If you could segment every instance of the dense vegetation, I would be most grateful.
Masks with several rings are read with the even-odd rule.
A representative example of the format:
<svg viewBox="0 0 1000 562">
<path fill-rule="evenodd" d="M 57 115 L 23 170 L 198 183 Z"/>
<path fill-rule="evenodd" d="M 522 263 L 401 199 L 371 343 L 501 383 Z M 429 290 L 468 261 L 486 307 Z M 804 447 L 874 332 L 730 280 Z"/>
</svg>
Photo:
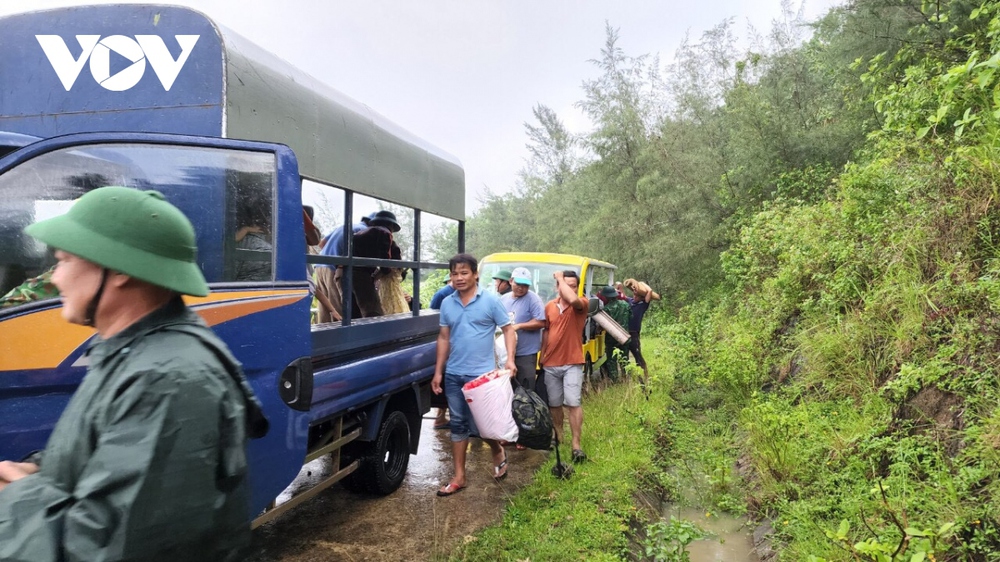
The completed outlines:
<svg viewBox="0 0 1000 562">
<path fill-rule="evenodd" d="M 665 367 L 653 372 L 684 404 L 724 421 L 740 462 L 741 492 L 718 495 L 722 507 L 772 521 L 784 560 L 1000 560 L 1000 216 L 996 209 L 1000 154 L 1000 3 L 956 0 L 854 0 L 806 29 L 790 9 L 772 31 L 740 51 L 729 21 L 680 46 L 672 63 L 624 54 L 612 27 L 597 61 L 600 77 L 585 82 L 581 106 L 596 128 L 584 136 L 571 136 L 552 111 L 540 104 L 527 128 L 532 156 L 513 194 L 491 197 L 469 223 L 469 248 L 478 255 L 509 249 L 579 252 L 617 263 L 628 275 L 645 278 L 669 297 L 672 313 L 653 318 L 656 332 L 665 337 Z"/>
</svg>

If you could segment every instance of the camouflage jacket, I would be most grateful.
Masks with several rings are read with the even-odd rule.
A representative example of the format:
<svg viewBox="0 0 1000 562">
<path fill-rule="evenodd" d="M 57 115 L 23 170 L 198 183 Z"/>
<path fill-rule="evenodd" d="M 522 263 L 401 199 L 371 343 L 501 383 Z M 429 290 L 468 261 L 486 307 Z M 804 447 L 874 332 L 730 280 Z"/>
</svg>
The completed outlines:
<svg viewBox="0 0 1000 562">
<path fill-rule="evenodd" d="M 45 299 L 57 297 L 59 293 L 57 289 L 51 281 L 53 269 L 50 269 L 38 276 L 27 280 L 0 298 L 0 309 Z"/>
<path fill-rule="evenodd" d="M 622 328 L 627 330 L 630 322 L 632 313 L 630 305 L 626 302 L 620 299 L 616 299 L 604 305 L 604 311 L 622 327 Z"/>
</svg>

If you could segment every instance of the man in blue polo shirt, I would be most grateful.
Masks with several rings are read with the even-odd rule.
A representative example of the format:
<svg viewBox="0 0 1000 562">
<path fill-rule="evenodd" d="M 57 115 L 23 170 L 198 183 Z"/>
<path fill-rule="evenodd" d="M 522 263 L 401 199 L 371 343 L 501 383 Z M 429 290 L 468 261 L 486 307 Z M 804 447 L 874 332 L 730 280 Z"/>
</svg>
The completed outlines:
<svg viewBox="0 0 1000 562">
<path fill-rule="evenodd" d="M 534 392 L 536 388 L 536 374 L 537 356 L 541 346 L 542 330 L 545 326 L 544 304 L 539 296 L 530 290 L 532 283 L 532 273 L 526 268 L 520 267 L 514 269 L 511 275 L 512 291 L 503 295 L 500 299 L 505 308 L 512 317 L 513 327 L 517 335 L 515 363 L 517 370 L 517 380 L 522 386 Z"/>
<path fill-rule="evenodd" d="M 466 488 L 465 463 L 469 437 L 478 433 L 462 391 L 462 386 L 479 376 L 494 369 L 494 335 L 497 327 L 502 328 L 508 356 L 505 367 L 515 375 L 515 335 L 506 311 L 497 297 L 478 288 L 477 260 L 469 254 L 458 254 L 449 261 L 450 279 L 455 292 L 442 302 L 440 313 L 440 331 L 437 341 L 437 359 L 435 373 L 431 383 L 432 391 L 437 394 L 445 393 L 451 415 L 450 424 L 454 466 L 454 475 L 450 482 L 437 491 L 437 496 L 450 496 Z M 498 442 L 484 439 L 490 447 L 493 455 L 494 479 L 503 479 L 507 473 L 506 453 Z"/>
</svg>

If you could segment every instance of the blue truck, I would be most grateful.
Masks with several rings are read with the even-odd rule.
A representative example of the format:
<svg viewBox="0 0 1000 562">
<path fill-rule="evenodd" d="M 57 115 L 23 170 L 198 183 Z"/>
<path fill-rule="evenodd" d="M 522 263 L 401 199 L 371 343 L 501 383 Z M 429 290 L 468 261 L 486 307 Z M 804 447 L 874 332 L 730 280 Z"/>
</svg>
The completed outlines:
<svg viewBox="0 0 1000 562">
<path fill-rule="evenodd" d="M 421 310 L 369 318 L 352 318 L 350 278 L 357 268 L 411 268 L 413 300 L 420 301 L 420 271 L 447 266 L 420 260 L 421 217 L 426 213 L 458 223 L 457 252 L 464 246 L 464 170 L 455 158 L 403 130 L 364 105 L 319 82 L 196 11 L 179 7 L 148 5 L 108 5 L 57 9 L 0 17 L 0 285 L 0 296 L 53 264 L 49 251 L 22 233 L 27 224 L 64 212 L 82 193 L 106 184 L 159 190 L 190 217 L 198 236 L 199 262 L 213 293 L 187 302 L 214 328 L 241 362 L 272 426 L 268 435 L 249 444 L 253 525 L 263 524 L 336 482 L 377 494 L 389 494 L 403 482 L 410 455 L 417 452 L 421 419 L 430 407 L 438 325 L 437 311 Z M 43 447 L 59 415 L 85 373 L 87 346 L 93 331 L 62 321 L 57 297 L 0 308 L 0 459 L 18 459 Z M 351 225 L 359 195 L 411 210 L 413 254 L 396 259 L 354 256 Z M 341 216 L 349 255 L 341 257 L 308 255 L 302 205 L 330 203 Z M 341 266 L 345 276 L 343 321 L 312 325 L 308 267 Z M 330 458 L 332 474 L 315 487 L 279 505 L 274 502 L 307 461 Z M 268 247 L 245 249 L 237 240 L 247 208 L 267 222 Z M 305 186 L 324 195 L 314 202 L 304 200 Z M 242 274 L 252 264 L 253 277 Z"/>
</svg>

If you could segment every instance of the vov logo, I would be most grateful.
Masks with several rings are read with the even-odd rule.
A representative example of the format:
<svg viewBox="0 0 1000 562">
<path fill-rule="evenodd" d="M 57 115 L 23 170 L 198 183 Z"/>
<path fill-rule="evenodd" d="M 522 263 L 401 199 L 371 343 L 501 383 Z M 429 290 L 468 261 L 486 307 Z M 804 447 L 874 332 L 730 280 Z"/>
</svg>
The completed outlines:
<svg viewBox="0 0 1000 562">
<path fill-rule="evenodd" d="M 136 35 L 134 39 L 121 35 L 113 35 L 102 38 L 98 35 L 75 35 L 82 50 L 78 58 L 74 58 L 64 40 L 59 35 L 35 35 L 36 38 L 66 91 L 70 91 L 88 60 L 91 74 L 96 82 L 106 90 L 119 92 L 131 89 L 142 79 L 148 62 L 165 90 L 169 91 L 184 65 L 200 35 L 174 35 L 175 39 L 181 48 L 181 52 L 177 59 L 173 58 L 161 37 L 156 35 Z M 112 76 L 111 72 L 111 55 L 112 51 L 132 63 Z"/>
</svg>

